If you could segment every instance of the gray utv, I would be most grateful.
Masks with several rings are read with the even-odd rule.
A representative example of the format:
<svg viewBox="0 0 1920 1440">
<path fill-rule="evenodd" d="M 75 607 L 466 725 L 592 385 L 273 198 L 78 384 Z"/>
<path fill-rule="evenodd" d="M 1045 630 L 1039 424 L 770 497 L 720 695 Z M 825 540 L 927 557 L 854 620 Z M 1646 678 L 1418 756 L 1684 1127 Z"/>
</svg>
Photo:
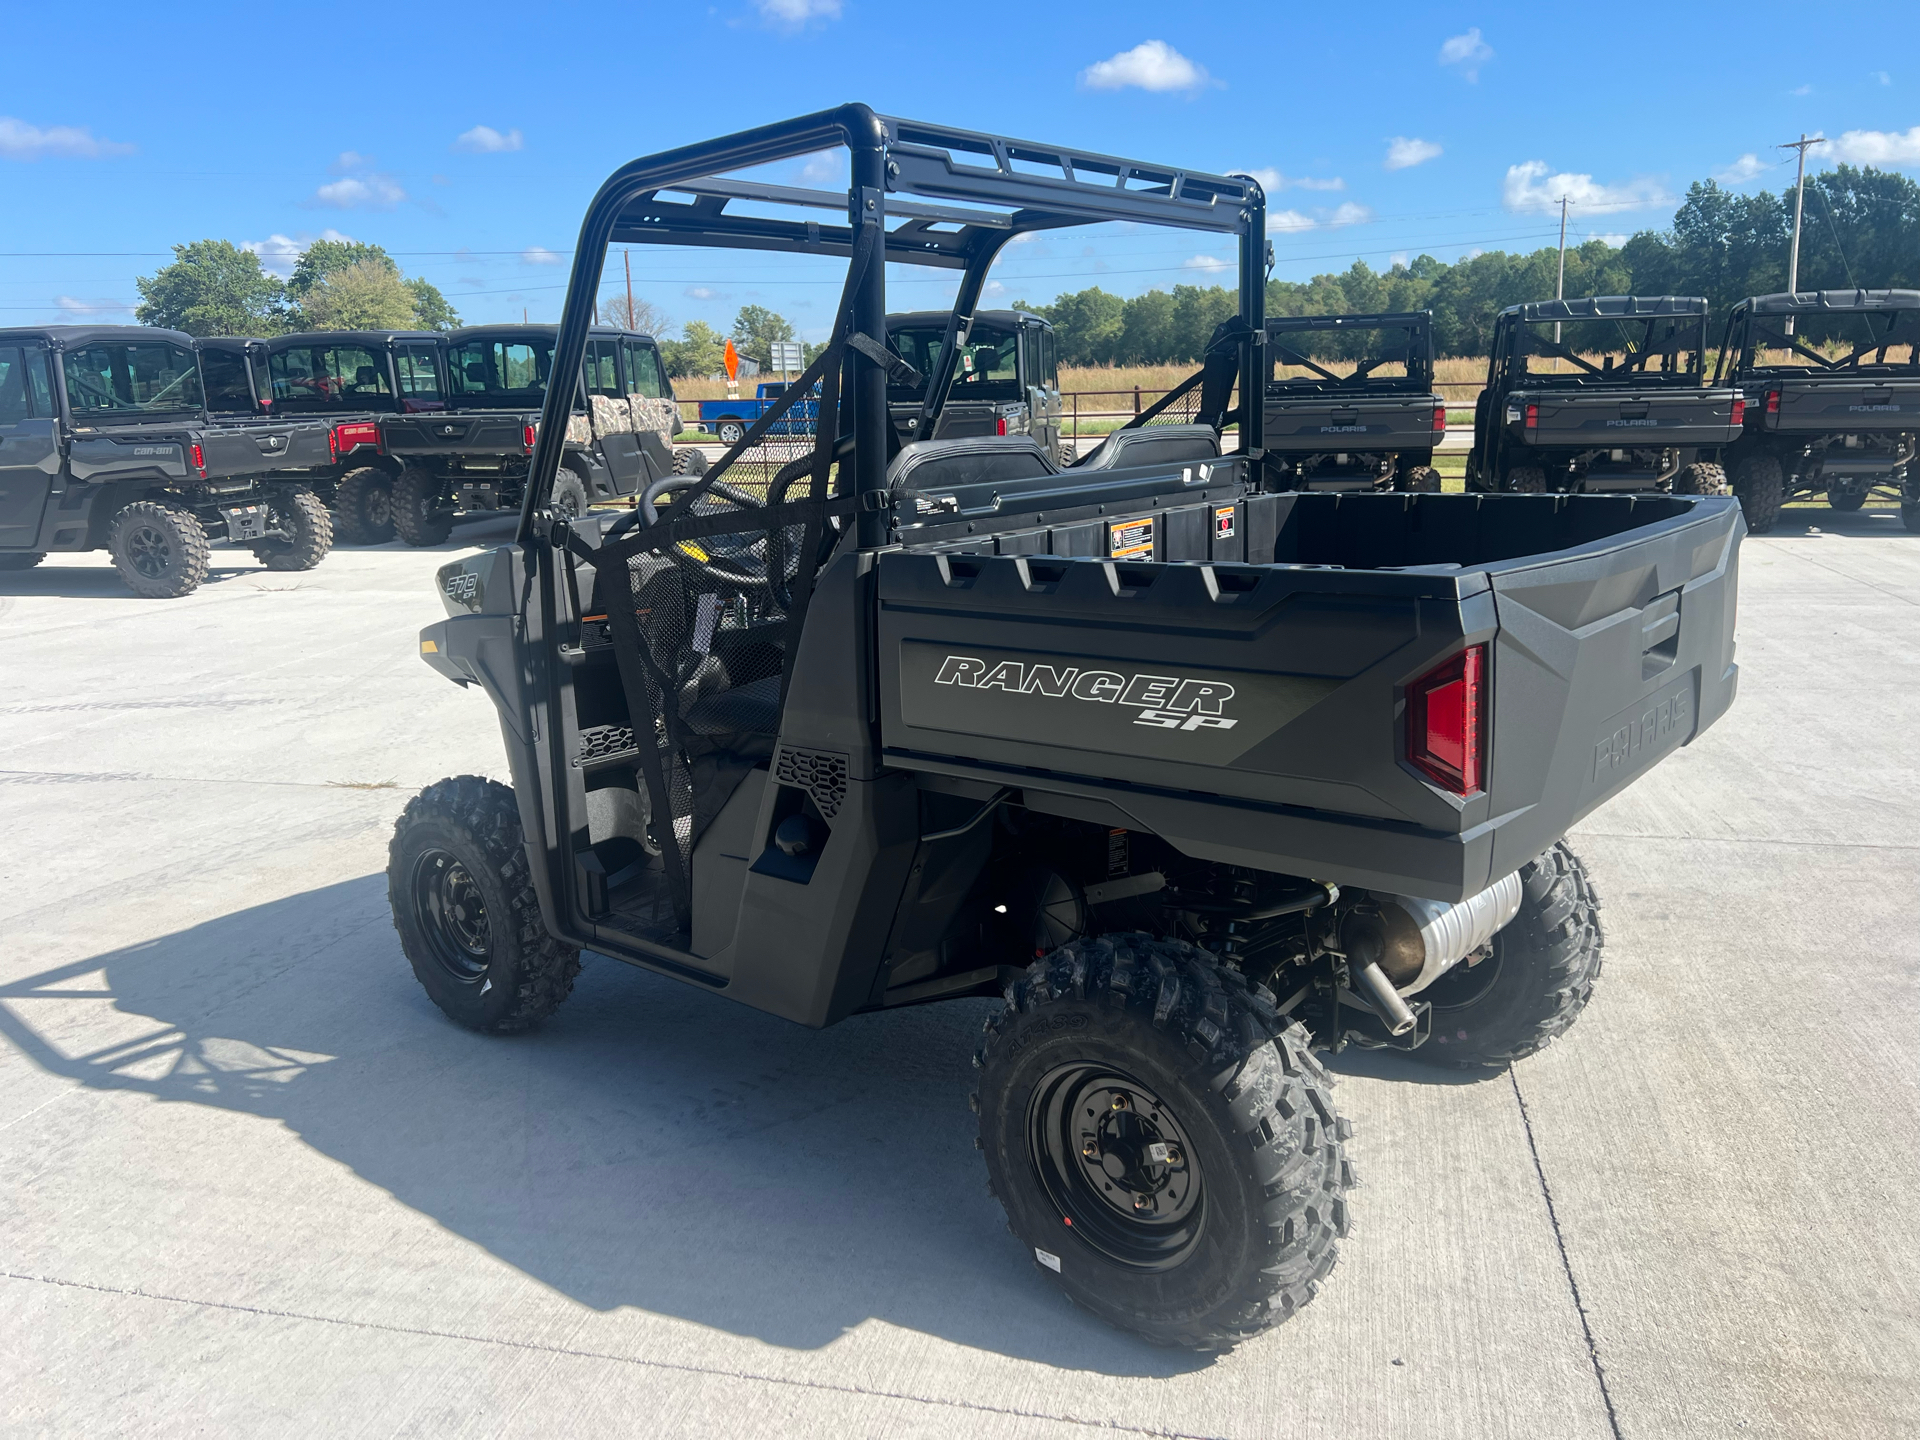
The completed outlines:
<svg viewBox="0 0 1920 1440">
<path fill-rule="evenodd" d="M 1319 491 L 1393 490 L 1437 493 L 1443 486 L 1433 462 L 1435 449 L 1446 436 L 1446 401 L 1435 392 L 1431 311 L 1380 314 L 1288 316 L 1267 318 L 1264 436 L 1268 481 L 1274 488 Z"/>
<path fill-rule="evenodd" d="M 1920 441 L 1920 290 L 1829 290 L 1747 298 L 1732 309 L 1722 347 L 1719 374 L 1743 393 L 1746 428 L 1728 452 L 1734 488 L 1754 534 L 1772 529 L 1784 502 L 1824 492 L 1831 509 L 1857 511 L 1876 490 L 1899 499 L 1905 528 L 1920 533 L 1920 468 L 1914 464 Z"/>
<path fill-rule="evenodd" d="M 211 544 L 223 542 L 249 550 L 271 570 L 306 570 L 318 564 L 332 548 L 331 520 L 294 459 L 326 444 L 322 427 L 296 419 L 240 425 L 208 417 L 194 339 L 181 332 L 142 326 L 53 326 L 0 330 L 0 570 L 27 570 L 53 552 L 107 551 L 125 584 L 141 597 L 176 598 L 194 591 L 209 573 Z"/>
<path fill-rule="evenodd" d="M 1503 1066 L 1569 1028 L 1601 968 L 1596 900 L 1564 831 L 1719 717 L 1731 702 L 1738 506 L 1731 498 L 1272 493 L 1262 488 L 1264 198 L 1257 182 L 891 118 L 852 105 L 629 163 L 604 184 L 583 222 L 554 364 L 568 374 L 584 355 L 607 246 L 687 244 L 844 257 L 847 276 L 821 356 L 711 469 L 623 515 L 559 516 L 549 501 L 562 459 L 567 397 L 549 390 L 516 543 L 449 563 L 437 577 L 448 618 L 421 632 L 422 659 L 496 706 L 513 787 L 469 775 L 428 786 L 397 822 L 388 871 L 393 917 L 417 979 L 447 1015 L 482 1032 L 522 1030 L 569 995 L 586 949 L 809 1026 L 936 1000 L 991 996 L 973 1096 L 988 1179 L 1036 1272 L 1094 1313 L 1164 1344 L 1217 1350 L 1284 1320 L 1317 1293 L 1349 1224 L 1349 1141 L 1316 1047 L 1392 1046 L 1448 1066 Z M 888 388 L 924 389 L 933 422 L 994 258 L 1022 235 L 1116 220 L 1236 239 L 1241 312 L 1219 327 L 1198 373 L 1066 470 L 1027 435 L 898 441 Z M 884 343 L 889 264 L 952 269 L 958 293 L 930 376 Z M 761 184 L 736 173 L 835 146 L 852 155 L 844 193 Z M 782 413 L 819 385 L 815 433 L 782 433 Z"/>
</svg>

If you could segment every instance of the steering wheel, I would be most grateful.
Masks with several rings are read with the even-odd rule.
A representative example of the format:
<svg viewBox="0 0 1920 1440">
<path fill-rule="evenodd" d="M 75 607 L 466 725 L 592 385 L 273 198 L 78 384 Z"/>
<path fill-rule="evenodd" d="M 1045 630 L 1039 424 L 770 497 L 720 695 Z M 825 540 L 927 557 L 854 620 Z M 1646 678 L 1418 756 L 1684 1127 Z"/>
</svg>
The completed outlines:
<svg viewBox="0 0 1920 1440">
<path fill-rule="evenodd" d="M 769 537 L 764 527 L 739 532 L 711 535 L 677 542 L 663 552 L 694 575 L 739 589 L 769 588 Z M 637 512 L 647 527 L 660 523 L 657 501 L 663 495 L 702 486 L 704 477 L 675 474 L 656 479 L 642 494 Z M 719 513 L 723 507 L 741 511 L 764 509 L 764 502 L 755 494 L 718 481 L 704 489 L 697 504 L 715 503 L 705 514 Z"/>
</svg>

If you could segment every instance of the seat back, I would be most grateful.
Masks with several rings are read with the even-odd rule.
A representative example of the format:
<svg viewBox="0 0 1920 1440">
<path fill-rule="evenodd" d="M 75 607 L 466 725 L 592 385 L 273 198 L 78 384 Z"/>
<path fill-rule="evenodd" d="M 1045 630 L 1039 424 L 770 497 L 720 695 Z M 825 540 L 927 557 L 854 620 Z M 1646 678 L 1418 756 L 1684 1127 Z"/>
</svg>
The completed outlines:
<svg viewBox="0 0 1920 1440">
<path fill-rule="evenodd" d="M 1215 459 L 1220 456 L 1219 437 L 1211 426 L 1202 424 L 1150 425 L 1113 432 L 1092 455 L 1075 466 L 1075 470 L 1097 470 L 1159 465 L 1179 465 Z"/>
</svg>

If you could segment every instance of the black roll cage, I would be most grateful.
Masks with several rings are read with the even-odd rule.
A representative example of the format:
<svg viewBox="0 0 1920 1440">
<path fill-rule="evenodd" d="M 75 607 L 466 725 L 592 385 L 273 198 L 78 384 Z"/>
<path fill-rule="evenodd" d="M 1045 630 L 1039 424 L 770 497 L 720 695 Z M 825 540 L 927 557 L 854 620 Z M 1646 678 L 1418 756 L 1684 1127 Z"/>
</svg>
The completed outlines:
<svg viewBox="0 0 1920 1440">
<path fill-rule="evenodd" d="M 1863 292 L 1809 292 L 1749 297 L 1737 303 L 1728 314 L 1713 383 L 1738 383 L 1743 377 L 1801 377 L 1845 371 L 1857 373 L 1870 367 L 1861 363 L 1864 357 L 1878 350 L 1882 357 L 1872 368 L 1884 371 L 1912 371 L 1920 368 L 1920 296 L 1914 292 L 1886 291 L 1863 293 L 1883 297 L 1876 303 L 1845 303 L 1834 299 L 1835 294 L 1851 298 Z M 1806 346 L 1804 338 L 1785 328 L 1793 319 L 1816 320 L 1858 315 L 1871 333 L 1876 316 L 1884 319 L 1886 334 L 1833 360 Z M 1753 362 L 1756 345 L 1767 345 L 1804 357 L 1806 365 L 1758 365 Z M 1902 366 L 1886 360 L 1885 350 L 1905 345 L 1912 347 L 1910 364 Z"/>
<path fill-rule="evenodd" d="M 1269 350 L 1285 350 L 1285 359 L 1268 354 L 1268 374 L 1275 364 L 1297 364 L 1314 371 L 1321 378 L 1309 381 L 1303 377 L 1267 381 L 1268 388 L 1277 392 L 1289 386 L 1379 387 L 1390 383 L 1406 389 L 1431 387 L 1434 365 L 1431 310 L 1411 312 L 1386 312 L 1369 314 L 1270 316 L 1264 322 Z M 1366 360 L 1349 376 L 1339 376 L 1316 363 L 1309 355 L 1285 345 L 1277 336 L 1360 330 L 1406 330 L 1409 342 L 1406 355 L 1384 353 Z M 1372 369 L 1397 359 L 1407 364 L 1409 373 L 1403 380 L 1383 382 L 1370 379 Z"/>
<path fill-rule="evenodd" d="M 1649 299 L 1604 297 L 1592 301 L 1536 302 L 1506 308 L 1497 314 L 1490 349 L 1490 383 L 1505 389 L 1584 384 L 1583 376 L 1611 382 L 1631 375 L 1638 383 L 1704 385 L 1708 311 L 1706 300 L 1689 297 L 1660 297 Z M 1624 364 L 1608 368 L 1592 365 L 1570 346 L 1535 333 L 1547 324 L 1610 324 L 1618 326 L 1623 342 Z M 1523 361 L 1530 354 L 1565 360 L 1575 369 L 1565 378 L 1526 372 Z M 1658 372 L 1645 369 L 1649 361 L 1664 356 L 1671 360 L 1690 349 L 1694 358 L 1689 369 Z M 1640 344 L 1628 330 L 1630 324 L 1645 325 Z M 1656 333 L 1663 322 L 1667 328 L 1664 338 Z"/>
<path fill-rule="evenodd" d="M 554 373 L 576 373 L 584 358 L 608 244 L 673 244 L 853 257 L 867 227 L 879 227 L 884 261 L 960 270 L 962 275 L 937 371 L 926 387 L 921 416 L 930 418 L 943 404 L 988 272 L 1001 249 L 1023 233 L 1122 220 L 1237 236 L 1240 337 L 1237 369 L 1243 447 L 1256 463 L 1262 454 L 1261 406 L 1243 400 L 1262 394 L 1265 193 L 1251 176 L 1220 176 L 876 114 L 866 105 L 849 104 L 631 161 L 603 183 L 583 219 L 553 358 Z M 891 426 L 887 406 L 885 263 L 874 263 L 854 275 L 842 383 L 851 417 L 831 448 L 836 455 L 851 451 L 859 546 L 872 549 L 888 541 L 888 517 L 876 498 L 885 491 Z M 567 418 L 558 388 L 549 386 L 516 536 L 526 544 L 559 468 Z M 724 178 L 729 173 L 842 146 L 851 155 L 850 184 L 844 193 Z M 825 213 L 832 219 L 769 217 L 730 209 L 737 204 L 775 205 Z"/>
</svg>

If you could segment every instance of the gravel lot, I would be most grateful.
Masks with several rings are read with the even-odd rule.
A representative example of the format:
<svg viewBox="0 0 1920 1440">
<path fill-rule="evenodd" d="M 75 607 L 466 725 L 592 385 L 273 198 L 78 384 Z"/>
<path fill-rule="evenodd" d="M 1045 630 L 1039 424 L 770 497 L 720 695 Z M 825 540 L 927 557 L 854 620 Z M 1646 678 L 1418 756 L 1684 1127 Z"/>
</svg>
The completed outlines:
<svg viewBox="0 0 1920 1440">
<path fill-rule="evenodd" d="M 414 789 L 451 772 L 505 773 L 491 709 L 417 660 L 414 633 L 440 614 L 427 578 L 449 552 L 342 548 L 309 575 L 273 575 L 219 550 L 212 582 L 180 602 L 132 600 L 98 556 L 68 557 L 0 584 L 0 1432 L 104 1435 L 514 1434 L 1371 1437 L 1869 1437 L 1920 1433 L 1920 1024 L 1920 799 L 1920 546 L 1891 513 L 1804 511 L 1742 550 L 1741 698 L 1727 719 L 1575 832 L 1606 906 L 1607 974 L 1572 1035 L 1500 1078 L 1455 1084 L 1392 1057 L 1342 1056 L 1339 1101 L 1356 1126 L 1355 1232 L 1324 1296 L 1294 1322 L 1222 1359 L 1156 1351 L 1070 1309 L 1007 1236 L 970 1140 L 968 1055 L 985 1007 L 970 1001 L 805 1030 L 594 956 L 569 1004 L 535 1034 L 486 1040 L 447 1023 L 411 978 L 389 923 L 383 873 L 390 823 Z M 455 532 L 461 545 L 498 542 L 511 527 L 495 520 Z"/>
</svg>

